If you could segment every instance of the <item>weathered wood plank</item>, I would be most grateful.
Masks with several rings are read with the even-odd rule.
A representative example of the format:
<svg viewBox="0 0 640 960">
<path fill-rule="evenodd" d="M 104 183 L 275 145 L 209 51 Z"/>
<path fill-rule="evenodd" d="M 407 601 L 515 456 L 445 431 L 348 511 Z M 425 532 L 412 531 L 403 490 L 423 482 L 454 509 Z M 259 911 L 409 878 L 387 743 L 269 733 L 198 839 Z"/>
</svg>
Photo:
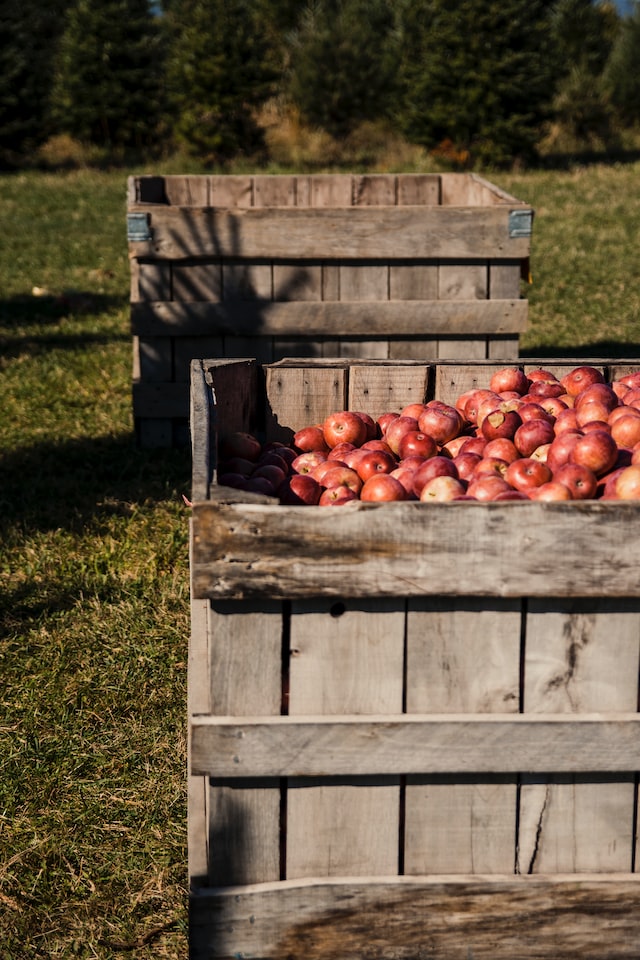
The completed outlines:
<svg viewBox="0 0 640 960">
<path fill-rule="evenodd" d="M 280 714 L 282 700 L 281 647 L 283 610 L 281 604 L 265 602 L 258 605 L 225 603 L 211 605 L 208 614 L 210 694 L 211 716 L 259 711 L 275 716 Z M 209 881 L 217 885 L 261 882 L 280 878 L 280 783 L 276 778 L 259 782 L 245 781 L 233 784 L 212 783 L 209 791 L 210 853 Z"/>
<path fill-rule="evenodd" d="M 640 541 L 627 533 L 638 521 L 640 506 L 634 502 L 602 501 L 425 504 L 417 502 L 370 504 L 355 501 L 341 509 L 339 525 L 333 512 L 320 507 L 266 507 L 237 504 L 227 506 L 197 503 L 194 507 L 193 579 L 197 597 L 304 596 L 385 596 L 456 595 L 517 597 L 528 596 L 637 596 L 640 561 Z M 302 425 L 319 421 L 317 416 L 307 417 L 303 409 L 297 421 Z M 550 558 L 557 556 L 561 544 L 562 560 L 549 569 Z"/>
<path fill-rule="evenodd" d="M 404 664 L 404 603 L 385 599 L 342 603 L 299 601 L 292 604 L 290 628 L 289 713 L 291 717 L 311 712 L 327 716 L 344 713 L 397 713 L 402 711 Z M 341 781 L 290 779 L 287 796 L 287 878 L 317 876 L 388 875 L 398 870 L 400 787 L 398 778 L 351 778 Z"/>
<path fill-rule="evenodd" d="M 223 778 L 289 776 L 354 776 L 439 773 L 581 772 L 624 772 L 640 770 L 640 715 L 636 713 L 556 715 L 501 715 L 497 714 L 411 715 L 368 717 L 194 717 L 191 728 L 192 773 Z"/>
<path fill-rule="evenodd" d="M 191 897 L 191 960 L 230 960 L 239 956 L 276 960 L 414 960 L 521 960 L 522 956 L 542 960 L 637 960 L 640 937 L 640 876 L 621 874 L 608 876 L 506 877 L 372 878 L 360 882 L 349 879 L 326 881 L 314 880 L 225 891 L 199 891 Z"/>
<path fill-rule="evenodd" d="M 526 328 L 529 308 L 526 300 L 393 300 L 356 302 L 327 300 L 317 301 L 313 278 L 297 268 L 284 282 L 289 291 L 300 282 L 303 286 L 305 299 L 277 302 L 256 296 L 252 301 L 202 302 L 151 302 L 131 304 L 131 322 L 133 334 L 144 336 L 167 334 L 174 336 L 239 334 L 259 336 L 336 337 L 364 335 L 392 338 L 410 336 L 415 338 L 447 334 L 476 335 L 482 330 L 490 334 L 518 333 Z M 296 286 L 295 295 L 299 296 L 303 291 Z"/>
<path fill-rule="evenodd" d="M 364 206 L 343 208 L 332 207 L 229 210 L 205 208 L 159 206 L 150 212 L 152 240 L 129 243 L 130 255 L 140 258 L 177 259 L 196 256 L 261 257 L 268 251 L 271 257 L 344 258 L 346 236 L 350 257 L 384 259 L 416 257 L 513 259 L 529 256 L 530 238 L 508 237 L 508 210 L 500 207 L 424 207 L 406 206 L 386 207 Z"/>
</svg>

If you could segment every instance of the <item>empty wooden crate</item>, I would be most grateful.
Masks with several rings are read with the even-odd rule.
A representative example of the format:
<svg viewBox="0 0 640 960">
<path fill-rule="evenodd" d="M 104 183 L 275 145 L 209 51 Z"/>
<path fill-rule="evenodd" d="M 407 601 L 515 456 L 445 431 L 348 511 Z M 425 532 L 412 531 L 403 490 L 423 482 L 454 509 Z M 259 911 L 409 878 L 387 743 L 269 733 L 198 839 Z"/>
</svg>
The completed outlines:
<svg viewBox="0 0 640 960">
<path fill-rule="evenodd" d="M 338 508 L 288 506 L 216 484 L 216 439 L 220 430 L 244 429 L 278 440 L 342 407 L 374 415 L 435 396 L 448 402 L 473 385 L 485 386 L 497 365 L 487 362 L 286 361 L 263 367 L 254 361 L 211 361 L 192 364 L 193 499 L 191 526 L 192 631 L 189 664 L 189 805 L 190 947 L 192 960 L 246 957 L 286 960 L 469 960 L 615 960 L 637 957 L 640 940 L 640 876 L 637 871 L 639 737 L 640 570 L 640 504 L 630 502 L 360 503 Z M 630 368 L 603 362 L 609 379 Z"/>
<path fill-rule="evenodd" d="M 187 442 L 189 361 L 195 357 L 254 357 L 266 363 L 288 356 L 392 358 L 517 358 L 519 338 L 527 323 L 527 300 L 521 294 L 521 278 L 528 275 L 533 210 L 474 174 L 412 175 L 362 175 L 131 177 L 128 186 L 128 233 L 131 270 L 131 321 L 134 347 L 133 406 L 138 438 L 144 446 Z"/>
</svg>

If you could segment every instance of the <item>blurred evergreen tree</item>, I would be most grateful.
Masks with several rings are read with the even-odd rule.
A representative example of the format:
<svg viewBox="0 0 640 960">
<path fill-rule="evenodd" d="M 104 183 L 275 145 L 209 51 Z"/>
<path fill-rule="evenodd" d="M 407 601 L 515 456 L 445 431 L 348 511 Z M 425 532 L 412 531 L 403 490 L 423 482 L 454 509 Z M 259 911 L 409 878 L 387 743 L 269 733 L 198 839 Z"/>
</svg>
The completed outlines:
<svg viewBox="0 0 640 960">
<path fill-rule="evenodd" d="M 363 121 L 375 120 L 388 116 L 393 106 L 399 55 L 395 27 L 394 4 L 389 0 L 314 0 L 304 9 L 291 41 L 288 93 L 304 121 L 321 128 L 337 137 L 345 136 Z"/>
<path fill-rule="evenodd" d="M 250 0 L 171 0 L 164 19 L 168 45 L 167 82 L 171 125 L 176 141 L 194 155 L 210 162 L 221 161 L 238 154 L 251 154 L 262 146 L 262 133 L 256 118 L 257 109 L 274 93 L 278 69 L 261 5 Z"/>
<path fill-rule="evenodd" d="M 403 0 L 400 15 L 403 58 L 400 72 L 402 93 L 398 116 L 399 124 L 409 139 L 441 154 L 461 166 L 479 163 L 501 165 L 534 158 L 542 124 L 548 116 L 557 76 L 557 59 L 553 46 L 549 22 L 549 3 L 544 0 Z"/>
<path fill-rule="evenodd" d="M 52 63 L 67 0 L 50 0 L 45 5 L 39 0 L 0 0 L 0 165 L 5 168 L 19 165 L 46 140 L 52 131 L 48 121 L 48 107 L 51 82 Z"/>
<path fill-rule="evenodd" d="M 554 45 L 558 53 L 559 76 L 553 104 L 553 119 L 558 138 L 569 136 L 574 139 L 577 145 L 584 144 L 591 146 L 605 145 L 614 139 L 612 127 L 612 112 L 604 92 L 603 75 L 619 29 L 620 21 L 615 5 L 607 0 L 596 2 L 592 0 L 557 0 L 552 8 L 550 21 Z"/>
<path fill-rule="evenodd" d="M 640 3 L 636 2 L 632 14 L 622 20 L 608 61 L 603 73 L 603 89 L 620 123 L 624 126 L 637 126 L 640 122 Z"/>
<path fill-rule="evenodd" d="M 157 19 L 148 0 L 73 0 L 69 6 L 57 56 L 52 96 L 52 118 L 58 132 L 64 132 L 81 141 L 102 146 L 148 148 L 157 138 L 162 99 L 162 59 L 161 38 Z"/>
</svg>

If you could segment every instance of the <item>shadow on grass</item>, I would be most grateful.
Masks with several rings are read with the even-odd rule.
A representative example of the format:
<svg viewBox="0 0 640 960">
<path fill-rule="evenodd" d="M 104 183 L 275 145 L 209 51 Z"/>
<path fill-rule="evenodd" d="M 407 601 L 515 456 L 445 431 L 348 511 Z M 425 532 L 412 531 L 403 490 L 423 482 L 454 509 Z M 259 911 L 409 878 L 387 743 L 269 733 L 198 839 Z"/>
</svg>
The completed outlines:
<svg viewBox="0 0 640 960">
<path fill-rule="evenodd" d="M 625 343 L 613 340 L 603 340 L 580 346 L 560 346 L 534 345 L 530 347 L 520 349 L 520 357 L 525 358 L 585 358 L 605 360 L 633 361 L 638 359 L 640 367 L 640 343 Z"/>
<path fill-rule="evenodd" d="M 541 157 L 537 165 L 539 169 L 563 171 L 569 170 L 577 166 L 582 166 L 632 164 L 640 161 L 640 149 L 613 148 L 613 147 L 607 150 L 561 151 L 551 152 Z"/>
<path fill-rule="evenodd" d="M 92 536 L 114 535 L 110 523 L 114 517 L 131 518 L 138 508 L 163 501 L 173 501 L 183 507 L 182 493 L 188 493 L 190 480 L 190 454 L 184 450 L 142 450 L 136 447 L 132 435 L 119 437 L 39 443 L 0 454 L 0 545 L 17 545 L 40 533 L 60 530 L 79 535 L 90 531 Z M 80 583 L 98 585 L 101 599 L 117 598 L 121 589 L 113 579 L 109 556 L 95 558 L 95 568 L 88 571 L 79 570 L 69 579 L 65 558 L 60 556 L 61 575 L 58 581 L 42 583 L 26 578 L 4 594 L 0 590 L 0 619 L 32 618 L 51 611 L 69 609 L 77 602 Z M 185 505 L 185 527 L 189 511 Z"/>
<path fill-rule="evenodd" d="M 0 328 L 9 330 L 26 324 L 41 323 L 56 323 L 69 314 L 79 316 L 103 313 L 111 309 L 124 307 L 128 302 L 126 297 L 79 290 L 68 290 L 58 295 L 42 293 L 42 295 L 22 294 L 0 300 Z"/>
</svg>

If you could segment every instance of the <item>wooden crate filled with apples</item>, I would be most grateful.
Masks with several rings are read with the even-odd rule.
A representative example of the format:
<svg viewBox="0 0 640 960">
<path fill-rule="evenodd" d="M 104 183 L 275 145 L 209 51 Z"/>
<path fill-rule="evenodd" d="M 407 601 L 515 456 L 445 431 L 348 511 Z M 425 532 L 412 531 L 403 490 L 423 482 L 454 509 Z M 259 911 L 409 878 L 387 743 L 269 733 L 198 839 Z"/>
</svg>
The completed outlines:
<svg viewBox="0 0 640 960">
<path fill-rule="evenodd" d="M 192 628 L 189 673 L 189 840 L 191 957 L 243 956 L 308 960 L 363 956 L 374 941 L 376 958 L 489 956 L 502 960 L 528 955 L 556 960 L 636 957 L 640 933 L 638 845 L 640 614 L 640 542 L 633 532 L 640 519 L 640 361 L 439 362 L 291 359 L 264 366 L 253 360 L 193 360 L 191 386 L 193 474 L 191 509 Z"/>
</svg>

